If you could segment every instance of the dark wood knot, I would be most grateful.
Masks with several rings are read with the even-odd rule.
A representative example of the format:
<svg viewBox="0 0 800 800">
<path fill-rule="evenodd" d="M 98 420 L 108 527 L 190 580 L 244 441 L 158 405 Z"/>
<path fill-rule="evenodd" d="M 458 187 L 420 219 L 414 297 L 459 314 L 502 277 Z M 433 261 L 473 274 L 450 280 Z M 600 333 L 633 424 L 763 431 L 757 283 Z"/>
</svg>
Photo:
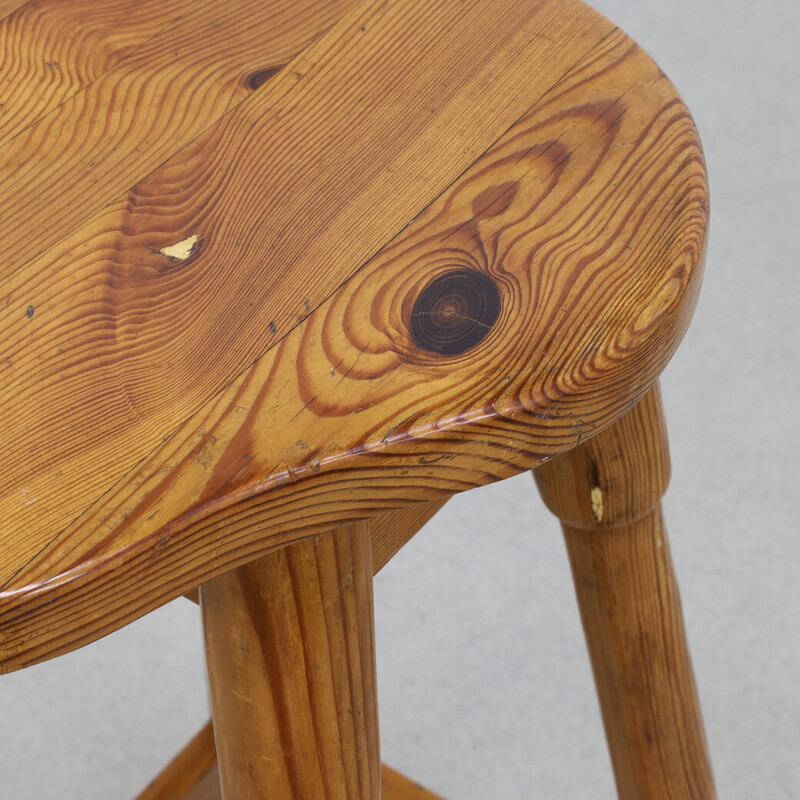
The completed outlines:
<svg viewBox="0 0 800 800">
<path fill-rule="evenodd" d="M 248 76 L 245 82 L 247 87 L 252 90 L 256 90 L 265 83 L 272 77 L 280 71 L 281 67 L 268 68 L 253 73 Z"/>
<path fill-rule="evenodd" d="M 442 355 L 458 355 L 474 347 L 483 340 L 499 316 L 501 304 L 500 292 L 490 277 L 476 270 L 468 269 L 458 269 L 442 274 L 425 287 L 415 302 L 410 317 L 410 331 L 412 340 L 419 348 Z"/>
</svg>

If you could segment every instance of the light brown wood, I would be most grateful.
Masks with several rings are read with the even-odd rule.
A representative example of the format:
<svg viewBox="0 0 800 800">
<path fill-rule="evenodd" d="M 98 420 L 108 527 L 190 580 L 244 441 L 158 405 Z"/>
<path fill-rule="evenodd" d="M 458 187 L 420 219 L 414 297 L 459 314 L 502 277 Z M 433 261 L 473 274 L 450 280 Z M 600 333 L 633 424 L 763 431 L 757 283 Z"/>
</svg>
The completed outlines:
<svg viewBox="0 0 800 800">
<path fill-rule="evenodd" d="M 547 506 L 562 519 L 578 600 L 595 677 L 620 800 L 713 800 L 715 793 L 697 693 L 688 650 L 678 590 L 659 502 L 669 479 L 669 457 L 660 398 L 656 387 L 629 413 L 609 429 L 533 472 Z"/>
<path fill-rule="evenodd" d="M 183 794 L 169 792 L 147 796 L 147 800 L 222 800 L 222 796 L 212 736 L 210 751 L 210 756 L 214 761 L 212 766 L 200 775 L 198 780 Z M 381 768 L 381 800 L 443 800 L 440 796 L 432 793 L 384 764 Z M 177 775 L 167 779 L 160 775 L 152 785 L 167 786 L 169 779 L 177 784 Z M 171 771 L 178 762 L 177 757 L 167 769 Z M 135 800 L 144 800 L 143 796 Z"/>
<path fill-rule="evenodd" d="M 381 800 L 443 800 L 440 796 L 436 795 L 399 773 L 384 765 L 382 771 L 382 789 Z"/>
<path fill-rule="evenodd" d="M 434 515 L 447 502 L 449 496 L 433 501 L 413 504 L 395 511 L 379 515 L 370 521 L 370 534 L 372 553 L 373 574 L 377 574 L 394 556 Z M 185 593 L 185 597 L 195 603 L 199 603 L 199 591 L 195 589 Z"/>
<path fill-rule="evenodd" d="M 224 798 L 238 800 L 379 800 L 380 777 L 373 621 L 371 548 L 367 523 L 355 523 L 317 537 L 305 539 L 207 582 L 200 588 L 215 735 Z"/>
<path fill-rule="evenodd" d="M 185 597 L 196 604 L 199 604 L 200 600 L 199 595 L 199 587 L 184 593 L 184 597 Z"/>
<path fill-rule="evenodd" d="M 378 573 L 411 538 L 416 535 L 429 520 L 441 509 L 450 498 L 446 496 L 432 501 L 413 504 L 391 512 L 380 515 L 370 521 L 370 531 L 374 574 Z"/>
<path fill-rule="evenodd" d="M 221 800 L 222 797 L 218 766 L 216 763 L 205 773 L 200 778 L 188 791 L 180 800 Z"/>
<path fill-rule="evenodd" d="M 181 19 L 194 9 L 198 14 L 208 13 L 214 4 L 200 0 L 172 0 L 168 5 L 158 0 L 72 0 L 66 2 L 55 0 L 0 5 L 0 45 L 3 80 L 0 84 L 0 145 L 8 141 L 102 77 L 151 39 L 164 42 L 164 33 L 186 25 Z M 81 104 L 77 103 L 71 107 L 78 110 Z"/>
<path fill-rule="evenodd" d="M 156 120 L 143 115 L 152 102 L 120 103 L 119 112 L 133 118 L 112 131 L 90 129 L 108 151 L 95 167 L 88 166 L 99 145 L 83 136 L 76 151 L 66 132 L 78 130 L 87 110 L 80 104 L 69 121 L 48 116 L 0 152 L 0 164 L 14 165 L 0 185 L 0 216 L 4 221 L 3 288 L 14 313 L 4 314 L 5 357 L 18 380 L 4 384 L 0 399 L 13 399 L 18 414 L 4 414 L 0 457 L 6 476 L 0 510 L 10 527 L 27 526 L 25 552 L 34 553 L 84 510 L 320 304 L 455 179 L 611 27 L 575 2 L 556 14 L 502 1 L 497 9 L 406 0 L 389 15 L 381 1 L 363 4 L 200 137 L 221 112 L 210 104 L 218 95 L 228 111 L 245 78 L 216 93 L 168 82 L 176 97 L 159 96 Z M 192 58 L 216 66 L 223 58 L 190 27 L 184 35 Z M 546 24 L 555 40 L 522 47 L 511 72 L 499 70 L 510 50 Z M 170 50 L 162 45 L 145 68 L 165 80 L 174 72 L 160 61 Z M 225 5 L 251 31 L 250 1 Z M 5 445 L 24 436 L 29 455 L 19 460 Z M 138 139 L 157 123 L 160 132 L 149 153 Z M 180 242 L 193 242 L 180 259 L 162 252 Z M 35 515 L 18 497 L 22 489 L 38 503 Z M 197 83 L 206 73 L 190 63 L 185 73 Z M 283 15 L 305 31 L 309 15 Z M 52 195 L 62 184 L 70 187 L 69 203 Z M 336 142 L 328 158 L 319 159 L 321 142 Z M 227 43 L 231 25 L 221 25 L 215 37 Z M 469 97 L 482 108 L 479 116 L 463 105 Z M 53 128 L 65 141 L 62 150 L 52 145 Z M 266 25 L 281 12 L 270 5 Z M 176 125 L 187 140 L 167 134 Z M 110 99 L 90 103 L 88 115 Z M 112 133 L 125 140 L 112 149 Z M 541 60 L 552 51 L 556 62 Z"/>
<path fill-rule="evenodd" d="M 0 501 L 0 670 L 14 669 L 87 643 L 214 576 L 303 536 L 419 501 L 433 500 L 531 468 L 617 419 L 652 383 L 678 344 L 695 304 L 706 225 L 705 174 L 694 125 L 673 88 L 647 56 L 614 27 L 579 2 L 400 3 L 361 3 L 256 92 L 146 178 L 138 161 L 139 183 L 116 201 L 117 183 L 73 195 L 49 195 L 47 224 L 10 223 L 3 321 L 7 371 L 0 403 L 4 484 Z M 76 162 L 64 158 L 46 168 L 53 186 L 70 183 Z M 34 166 L 45 138 L 25 155 Z M 15 198 L 15 213 L 37 205 Z M 118 175 L 114 159 L 101 168 Z"/>
<path fill-rule="evenodd" d="M 46 1 L 27 5 L 6 20 L 6 52 L 26 54 L 11 65 L 5 90 L 14 100 L 0 127 L 0 216 L 7 255 L 0 267 L 0 280 L 8 290 L 21 285 L 10 278 L 22 267 L 26 291 L 61 307 L 67 300 L 63 293 L 93 301 L 88 327 L 108 331 L 108 324 L 92 318 L 98 313 L 98 267 L 104 263 L 107 291 L 133 288 L 108 281 L 109 262 L 119 261 L 105 248 L 124 243 L 129 255 L 122 261 L 136 264 L 137 237 L 145 234 L 154 250 L 178 240 L 168 238 L 182 223 L 181 194 L 192 185 L 192 176 L 172 174 L 159 184 L 159 194 L 131 189 L 157 170 L 162 177 L 165 162 L 212 128 L 220 119 L 260 93 L 252 90 L 259 74 L 286 65 L 338 20 L 357 0 L 241 0 L 164 3 L 158 0 Z M 43 259 L 51 274 L 30 282 L 29 263 L 75 230 L 85 230 Z M 88 279 L 65 286 L 64 257 Z M 43 81 L 60 83 L 60 89 L 42 92 Z M 52 53 L 53 61 L 40 62 L 39 53 Z"/>
<path fill-rule="evenodd" d="M 209 783 L 213 788 L 213 776 L 209 779 L 209 772 L 215 771 L 216 756 L 212 723 L 209 721 L 186 746 L 147 787 L 135 800 L 205 800 L 214 796 L 207 791 Z"/>
<path fill-rule="evenodd" d="M 604 431 L 538 468 L 533 474 L 540 492 L 549 510 L 563 522 L 571 527 L 587 529 L 611 528 L 636 521 L 651 512 L 659 503 L 668 486 L 671 468 L 660 390 L 657 383 L 632 410 Z"/>
<path fill-rule="evenodd" d="M 12 14 L 20 8 L 30 2 L 32 0 L 0 0 L 0 19 L 3 19 Z"/>
</svg>

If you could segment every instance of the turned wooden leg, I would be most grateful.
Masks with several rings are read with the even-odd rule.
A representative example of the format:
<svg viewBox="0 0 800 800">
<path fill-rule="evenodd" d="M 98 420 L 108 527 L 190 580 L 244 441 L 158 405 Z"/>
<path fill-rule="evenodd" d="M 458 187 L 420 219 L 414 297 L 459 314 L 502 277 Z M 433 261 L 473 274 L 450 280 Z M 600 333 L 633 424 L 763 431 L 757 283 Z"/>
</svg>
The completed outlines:
<svg viewBox="0 0 800 800">
<path fill-rule="evenodd" d="M 660 397 L 657 385 L 636 407 L 612 427 L 535 471 L 535 479 L 547 506 L 562 522 L 617 783 L 620 800 L 710 800 L 715 794 L 696 689 L 686 641 L 680 601 L 659 502 L 669 481 L 669 458 Z"/>
<path fill-rule="evenodd" d="M 216 743 L 223 797 L 229 800 L 378 800 L 380 780 L 374 645 L 371 547 L 367 523 L 354 523 L 276 551 L 206 583 L 200 589 Z"/>
</svg>

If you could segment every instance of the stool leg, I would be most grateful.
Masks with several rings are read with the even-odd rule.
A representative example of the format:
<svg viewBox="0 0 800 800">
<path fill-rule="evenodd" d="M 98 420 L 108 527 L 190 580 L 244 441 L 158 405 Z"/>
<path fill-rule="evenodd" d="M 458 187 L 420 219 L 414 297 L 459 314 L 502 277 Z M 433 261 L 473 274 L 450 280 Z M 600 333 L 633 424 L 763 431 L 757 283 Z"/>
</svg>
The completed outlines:
<svg viewBox="0 0 800 800">
<path fill-rule="evenodd" d="M 378 800 L 380 783 L 373 617 L 371 549 L 368 524 L 354 523 L 281 549 L 205 583 L 200 590 L 214 726 L 223 796 L 230 800 Z"/>
<path fill-rule="evenodd" d="M 680 601 L 659 501 L 669 480 L 669 460 L 660 394 L 656 386 L 636 407 L 612 427 L 533 472 L 545 503 L 562 521 L 620 800 L 711 800 L 715 793 L 697 694 L 686 641 Z"/>
</svg>

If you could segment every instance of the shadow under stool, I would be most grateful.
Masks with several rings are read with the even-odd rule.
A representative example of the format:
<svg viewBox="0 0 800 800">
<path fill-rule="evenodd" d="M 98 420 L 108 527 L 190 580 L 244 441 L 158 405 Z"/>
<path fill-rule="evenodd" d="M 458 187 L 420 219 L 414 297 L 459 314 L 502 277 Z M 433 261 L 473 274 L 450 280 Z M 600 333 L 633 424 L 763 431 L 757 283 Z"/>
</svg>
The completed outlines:
<svg viewBox="0 0 800 800">
<path fill-rule="evenodd" d="M 138 799 L 436 800 L 434 795 L 382 765 L 379 756 L 372 577 L 454 493 L 531 470 L 546 505 L 562 522 L 621 800 L 710 800 L 715 794 L 660 501 L 670 473 L 658 378 L 689 325 L 701 279 L 708 211 L 705 166 L 695 127 L 678 93 L 646 53 L 611 23 L 578 0 L 362 0 L 229 0 L 225 3 L 17 0 L 0 9 L 0 31 L 20 62 L 8 72 L 9 98 L 0 117 L 3 369 L 0 410 L 0 671 L 19 669 L 83 646 L 185 593 L 201 602 L 213 719 Z"/>
</svg>

